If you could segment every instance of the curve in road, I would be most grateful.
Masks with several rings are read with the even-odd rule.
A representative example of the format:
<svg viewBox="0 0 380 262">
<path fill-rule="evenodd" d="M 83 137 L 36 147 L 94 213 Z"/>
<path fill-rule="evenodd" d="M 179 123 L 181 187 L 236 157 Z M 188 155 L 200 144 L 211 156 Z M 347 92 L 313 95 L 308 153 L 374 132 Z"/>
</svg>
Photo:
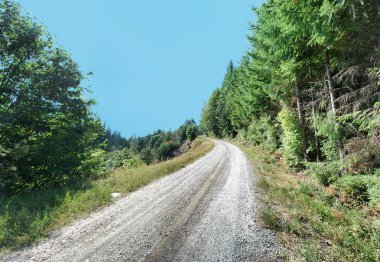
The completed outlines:
<svg viewBox="0 0 380 262">
<path fill-rule="evenodd" d="M 252 173 L 246 157 L 235 145 L 215 140 L 215 147 L 210 153 L 179 171 L 163 178 L 117 201 L 113 204 L 72 225 L 59 230 L 46 240 L 33 247 L 6 256 L 2 261 L 277 261 L 284 251 L 276 241 L 273 233 L 259 227 L 256 221 L 258 205 L 254 188 Z"/>
</svg>

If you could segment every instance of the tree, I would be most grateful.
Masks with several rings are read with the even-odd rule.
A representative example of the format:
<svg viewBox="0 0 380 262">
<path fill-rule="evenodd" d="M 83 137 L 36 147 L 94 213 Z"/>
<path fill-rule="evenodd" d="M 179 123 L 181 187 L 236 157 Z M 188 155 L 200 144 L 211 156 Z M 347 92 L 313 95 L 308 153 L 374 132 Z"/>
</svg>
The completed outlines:
<svg viewBox="0 0 380 262">
<path fill-rule="evenodd" d="M 102 130 L 102 125 L 93 115 L 90 108 L 94 101 L 87 101 L 83 99 L 83 89 L 80 85 L 83 75 L 80 71 L 77 64 L 72 60 L 67 52 L 54 46 L 52 39 L 45 29 L 30 18 L 22 15 L 19 5 L 11 1 L 2 1 L 0 6 L 0 145 L 8 152 L 1 155 L 0 182 L 4 190 L 11 191 L 28 188 L 40 187 L 60 183 L 91 174 L 81 173 L 81 164 L 91 156 L 91 151 L 99 147 Z"/>
<path fill-rule="evenodd" d="M 268 0 L 255 10 L 257 21 L 252 27 L 252 32 L 249 38 L 252 48 L 242 59 L 240 65 L 236 67 L 230 62 L 222 86 L 214 91 L 203 110 L 201 124 L 204 129 L 219 137 L 238 136 L 256 144 L 271 141 L 271 145 L 280 145 L 284 151 L 289 150 L 288 159 L 298 159 L 300 151 L 306 161 L 334 161 L 340 158 L 341 163 L 346 162 L 344 155 L 350 155 L 356 141 L 368 141 L 370 135 L 362 131 L 363 127 L 359 129 L 352 117 L 353 113 L 363 110 L 367 112 L 376 112 L 376 102 L 380 100 L 379 81 L 379 60 L 380 28 L 376 25 L 380 23 L 380 7 L 377 1 L 312 0 L 302 1 Z M 276 128 L 282 133 L 280 143 L 273 143 L 277 136 Z M 269 125 L 275 127 L 271 132 L 263 132 Z M 297 118 L 293 119 L 295 109 Z M 271 139 L 264 139 L 267 135 Z M 291 126 L 285 126 L 291 122 Z"/>
</svg>

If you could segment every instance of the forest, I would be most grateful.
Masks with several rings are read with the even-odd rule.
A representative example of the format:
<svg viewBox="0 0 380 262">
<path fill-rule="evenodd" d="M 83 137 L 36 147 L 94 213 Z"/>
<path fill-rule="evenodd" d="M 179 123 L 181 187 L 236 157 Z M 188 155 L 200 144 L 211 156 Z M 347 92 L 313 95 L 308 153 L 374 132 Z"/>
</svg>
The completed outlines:
<svg viewBox="0 0 380 262">
<path fill-rule="evenodd" d="M 55 44 L 52 36 L 35 19 L 25 15 L 20 5 L 12 1 L 0 1 L 0 193 L 11 194 L 68 184 L 82 179 L 95 179 L 108 173 L 118 167 L 135 167 L 139 165 L 155 163 L 170 158 L 186 140 L 194 140 L 198 134 L 198 127 L 193 119 L 186 121 L 178 130 L 172 131 L 159 130 L 148 136 L 125 139 L 118 133 L 106 128 L 92 110 L 95 101 L 86 99 L 85 96 L 89 89 L 82 86 L 82 80 L 90 76 L 80 71 L 78 64 L 71 58 L 69 53 Z"/>
<path fill-rule="evenodd" d="M 253 10 L 257 21 L 249 26 L 251 30 L 249 37 L 250 48 L 242 57 L 238 64 L 229 63 L 221 86 L 212 93 L 202 111 L 201 128 L 211 136 L 231 140 L 243 149 L 251 162 L 262 204 L 259 219 L 265 227 L 276 231 L 281 241 L 296 257 L 289 260 L 312 261 L 379 261 L 380 240 L 379 229 L 380 194 L 380 8 L 378 0 L 359 1 L 327 0 L 285 1 L 269 0 Z"/>
<path fill-rule="evenodd" d="M 379 261 L 380 239 L 379 217 L 380 205 L 380 41 L 380 6 L 378 1 L 313 0 L 297 1 L 269 0 L 253 10 L 257 21 L 250 25 L 249 48 L 238 64 L 229 63 L 221 86 L 213 91 L 202 111 L 201 126 L 209 135 L 233 141 L 244 150 L 252 164 L 253 171 L 257 178 L 254 183 L 260 190 L 261 208 L 259 219 L 264 226 L 277 232 L 282 243 L 297 256 L 289 261 Z"/>
<path fill-rule="evenodd" d="M 212 135 L 221 138 L 234 138 L 255 145 L 260 145 L 271 151 L 280 153 L 288 166 L 298 171 L 306 169 L 312 174 L 325 186 L 334 185 L 354 203 L 374 205 L 380 205 L 380 87 L 380 47 L 380 22 L 378 1 L 327 1 L 321 0 L 293 1 L 270 0 L 254 10 L 257 20 L 251 27 L 249 39 L 251 46 L 238 65 L 229 62 L 222 86 L 214 91 L 203 109 L 201 127 Z"/>
</svg>

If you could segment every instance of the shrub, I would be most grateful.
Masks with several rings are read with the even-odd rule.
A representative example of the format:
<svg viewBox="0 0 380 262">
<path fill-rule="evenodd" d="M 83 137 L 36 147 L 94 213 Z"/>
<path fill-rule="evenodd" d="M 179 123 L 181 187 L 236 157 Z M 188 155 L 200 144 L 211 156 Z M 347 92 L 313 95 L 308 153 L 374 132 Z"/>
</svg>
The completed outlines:
<svg viewBox="0 0 380 262">
<path fill-rule="evenodd" d="M 380 141 L 377 139 L 373 139 L 365 137 L 363 138 L 358 138 L 356 137 L 349 140 L 345 147 L 345 151 L 347 155 L 346 158 L 349 165 L 348 166 L 349 171 L 355 173 L 366 173 L 373 172 L 374 169 L 380 167 Z"/>
<path fill-rule="evenodd" d="M 369 204 L 372 206 L 374 206 L 380 203 L 380 179 L 378 179 L 378 180 L 373 186 L 368 189 L 369 200 Z"/>
<path fill-rule="evenodd" d="M 195 139 L 198 135 L 199 131 L 197 126 L 195 125 L 189 125 L 186 129 L 186 138 L 191 141 L 195 140 Z"/>
<path fill-rule="evenodd" d="M 197 137 L 199 133 L 199 129 L 196 123 L 193 119 L 189 120 L 186 120 L 184 124 L 178 128 L 177 133 L 178 136 L 180 141 L 181 142 L 187 139 L 191 141 L 192 141 Z"/>
<path fill-rule="evenodd" d="M 254 145 L 261 145 L 269 151 L 274 152 L 277 148 L 277 128 L 273 121 L 269 115 L 265 114 L 258 119 L 251 120 L 253 121 L 248 127 L 246 134 L 246 138 Z"/>
<path fill-rule="evenodd" d="M 314 176 L 317 178 L 319 182 L 325 186 L 327 186 L 336 181 L 340 174 L 341 164 L 338 162 L 321 162 L 319 163 L 307 163 L 308 171 L 309 174 Z"/>
<path fill-rule="evenodd" d="M 341 198 L 344 202 L 353 203 L 359 203 L 368 202 L 369 200 L 368 189 L 368 185 L 365 176 L 352 176 L 348 175 L 341 178 L 336 182 L 337 188 L 340 192 Z"/>
<path fill-rule="evenodd" d="M 174 150 L 179 148 L 179 144 L 172 141 L 169 141 L 162 143 L 159 147 L 157 151 L 158 155 L 158 157 L 162 159 L 166 159 L 172 156 L 172 153 Z"/>
<path fill-rule="evenodd" d="M 380 202 L 380 177 L 373 175 L 357 175 L 355 176 L 351 175 L 347 175 L 337 180 L 336 185 L 340 195 L 341 200 L 351 205 L 356 205 L 364 203 L 368 203 L 371 205 L 375 205 Z"/>
<path fill-rule="evenodd" d="M 118 150 L 108 153 L 106 162 L 105 163 L 105 169 L 107 172 L 111 171 L 116 168 L 123 166 L 128 168 L 135 167 L 136 167 L 142 164 L 142 160 L 141 157 L 131 152 L 128 148 L 125 148 L 121 150 Z"/>
<path fill-rule="evenodd" d="M 298 120 L 296 116 L 292 110 L 286 108 L 278 113 L 278 119 L 280 123 L 283 132 L 281 137 L 283 154 L 286 164 L 292 167 L 300 167 L 302 162 L 302 153 L 301 134 Z"/>
<path fill-rule="evenodd" d="M 135 168 L 140 166 L 144 164 L 143 160 L 138 156 L 136 155 L 134 155 L 129 158 L 124 160 L 123 161 L 123 167 L 128 168 Z"/>
<path fill-rule="evenodd" d="M 322 152 L 327 161 L 334 161 L 339 158 L 338 147 L 337 141 L 342 140 L 341 133 L 341 129 L 339 123 L 335 120 L 335 116 L 330 112 L 325 116 L 318 116 L 317 119 L 318 130 L 318 135 L 324 137 L 325 139 L 321 141 L 322 146 L 321 147 Z"/>
<path fill-rule="evenodd" d="M 107 158 L 107 154 L 104 150 L 98 149 L 96 149 L 91 152 L 90 153 L 90 157 L 89 157 L 84 161 L 83 161 L 81 166 L 79 170 L 84 176 L 96 176 L 106 171 L 106 167 L 105 163 Z"/>
</svg>

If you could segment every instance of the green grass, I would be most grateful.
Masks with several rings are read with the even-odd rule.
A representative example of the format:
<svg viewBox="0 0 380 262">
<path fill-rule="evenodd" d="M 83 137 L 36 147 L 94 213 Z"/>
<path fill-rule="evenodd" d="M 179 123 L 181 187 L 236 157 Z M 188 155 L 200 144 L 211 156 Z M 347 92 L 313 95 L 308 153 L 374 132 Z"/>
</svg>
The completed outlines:
<svg viewBox="0 0 380 262">
<path fill-rule="evenodd" d="M 365 205 L 351 209 L 341 203 L 331 188 L 323 186 L 314 178 L 304 173 L 295 173 L 288 169 L 279 155 L 274 155 L 259 147 L 238 145 L 247 154 L 257 178 L 256 185 L 263 192 L 261 196 L 262 206 L 259 219 L 264 226 L 277 231 L 280 239 L 284 244 L 295 256 L 295 260 L 305 261 L 380 261 L 380 217 L 378 208 Z"/>
<path fill-rule="evenodd" d="M 212 141 L 199 138 L 194 141 L 192 148 L 184 154 L 176 158 L 156 164 L 147 166 L 142 166 L 132 169 L 118 169 L 111 173 L 109 177 L 93 181 L 84 181 L 68 186 L 64 186 L 56 188 L 52 188 L 42 191 L 35 191 L 8 197 L 0 196 L 0 254 L 28 245 L 46 236 L 51 232 L 74 221 L 75 219 L 82 218 L 94 211 L 111 203 L 112 201 L 111 192 L 118 192 L 124 194 L 134 191 L 143 186 L 163 176 L 167 175 L 180 169 L 204 155 L 212 149 L 214 145 Z"/>
</svg>

